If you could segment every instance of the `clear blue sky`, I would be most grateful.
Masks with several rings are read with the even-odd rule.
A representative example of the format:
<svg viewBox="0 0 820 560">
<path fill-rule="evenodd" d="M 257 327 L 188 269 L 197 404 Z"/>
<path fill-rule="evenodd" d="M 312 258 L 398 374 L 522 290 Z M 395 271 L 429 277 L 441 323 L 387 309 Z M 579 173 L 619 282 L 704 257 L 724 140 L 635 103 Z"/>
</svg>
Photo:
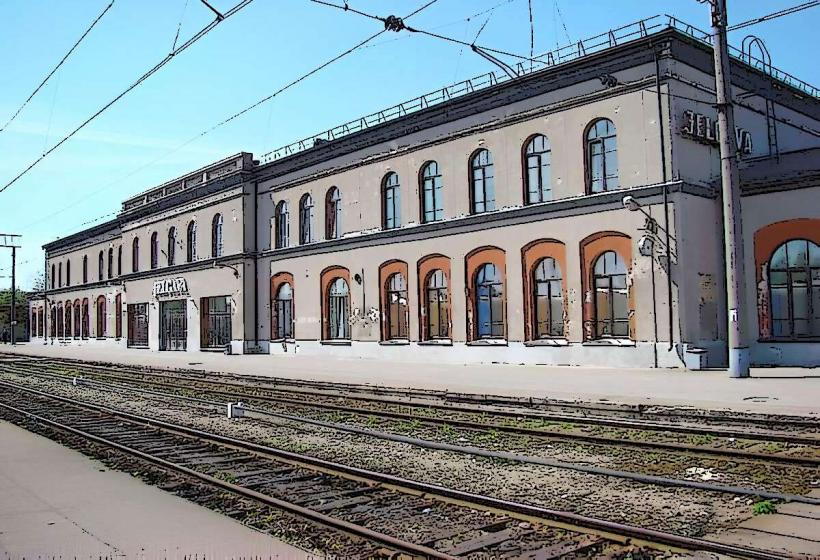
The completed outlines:
<svg viewBox="0 0 820 560">
<path fill-rule="evenodd" d="M 118 211 L 123 199 L 217 159 L 243 150 L 258 154 L 439 87 L 495 68 L 469 50 L 425 36 L 387 35 L 230 124 L 170 154 L 180 144 L 378 30 L 380 23 L 302 0 L 256 0 L 133 91 L 0 196 L 0 232 L 23 233 L 23 250 L 18 253 L 20 286 L 27 288 L 42 265 L 42 244 L 85 227 L 98 217 Z M 211 20 L 211 13 L 197 0 L 150 0 L 117 0 L 111 10 L 7 130 L 0 132 L 0 184 L 4 184 L 44 151 L 168 53 L 181 20 L 181 41 Z M 110 0 L 5 0 L 0 7 L 0 121 L 5 122 Z M 467 16 L 497 6 L 477 43 L 522 54 L 530 52 L 527 0 L 440 0 L 410 22 L 416 26 L 471 41 L 488 15 L 465 20 Z M 635 0 L 532 0 L 535 19 L 535 51 L 540 52 L 652 15 L 661 3 Z M 820 81 L 814 36 L 820 24 L 820 7 L 734 32 L 729 41 L 737 45 L 748 32 L 765 39 L 775 65 L 817 86 Z M 798 0 L 728 0 L 731 24 L 797 4 Z M 709 25 L 708 7 L 693 0 L 673 0 L 663 3 L 666 12 L 704 29 Z M 382 15 L 409 13 L 422 4 L 423 0 L 348 0 L 353 7 Z M 10 254 L 0 251 L 0 286 L 9 286 Z M 227 10 L 236 0 L 210 0 L 220 10 Z"/>
</svg>

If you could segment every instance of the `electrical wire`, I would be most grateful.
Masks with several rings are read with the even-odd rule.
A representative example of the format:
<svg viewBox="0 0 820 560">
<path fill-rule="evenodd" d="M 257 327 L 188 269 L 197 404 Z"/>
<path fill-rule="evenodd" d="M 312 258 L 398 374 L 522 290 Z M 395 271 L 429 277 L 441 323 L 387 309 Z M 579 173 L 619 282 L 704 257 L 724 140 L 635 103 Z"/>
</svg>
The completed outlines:
<svg viewBox="0 0 820 560">
<path fill-rule="evenodd" d="M 223 21 L 250 4 L 254 0 L 242 0 L 227 12 L 221 18 L 217 17 L 193 36 L 180 46 L 173 50 L 163 59 L 96 112 L 84 121 L 36 159 L 12 179 L 0 187 L 0 194 L 6 190 L 67 141 L 101 114 L 163 67 L 176 56 L 198 41 Z"/>
<path fill-rule="evenodd" d="M 727 31 L 733 31 L 775 19 L 781 17 L 799 12 L 809 8 L 820 6 L 820 0 L 814 0 L 797 5 L 766 15 L 735 24 L 727 27 Z"/>
<path fill-rule="evenodd" d="M 40 90 L 53 75 L 63 64 L 91 31 L 102 18 L 110 9 L 113 5 L 115 0 L 112 0 L 97 17 L 51 71 L 46 76 L 23 103 L 10 118 L 0 129 L 0 133 L 20 114 L 23 109 Z"/>
</svg>

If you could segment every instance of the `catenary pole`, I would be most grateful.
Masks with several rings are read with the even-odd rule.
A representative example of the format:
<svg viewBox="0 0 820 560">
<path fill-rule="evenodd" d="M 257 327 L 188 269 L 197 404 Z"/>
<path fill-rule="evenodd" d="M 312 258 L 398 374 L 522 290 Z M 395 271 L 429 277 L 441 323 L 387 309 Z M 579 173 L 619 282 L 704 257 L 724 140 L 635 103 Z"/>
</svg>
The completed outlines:
<svg viewBox="0 0 820 560">
<path fill-rule="evenodd" d="M 749 377 L 749 351 L 744 334 L 744 316 L 746 312 L 744 262 L 740 192 L 734 117 L 731 100 L 729 56 L 728 52 L 726 0 L 709 0 L 711 5 L 713 43 L 720 153 L 723 221 L 725 254 L 725 269 L 728 319 L 727 326 L 727 339 L 730 376 L 736 378 Z"/>
<path fill-rule="evenodd" d="M 11 299 L 10 322 L 11 345 L 16 345 L 16 339 L 15 335 L 16 325 L 16 247 L 12 246 L 11 248 L 12 252 L 12 262 L 11 285 Z"/>
</svg>

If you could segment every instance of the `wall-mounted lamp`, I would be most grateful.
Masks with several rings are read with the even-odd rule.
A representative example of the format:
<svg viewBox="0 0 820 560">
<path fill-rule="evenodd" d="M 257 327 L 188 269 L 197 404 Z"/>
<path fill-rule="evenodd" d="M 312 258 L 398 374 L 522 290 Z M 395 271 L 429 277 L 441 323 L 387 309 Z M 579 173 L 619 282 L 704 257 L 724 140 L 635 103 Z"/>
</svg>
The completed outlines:
<svg viewBox="0 0 820 560">
<path fill-rule="evenodd" d="M 362 276 L 358 273 L 357 272 L 354 276 L 354 280 L 357 284 L 361 285 L 362 283 Z"/>
</svg>

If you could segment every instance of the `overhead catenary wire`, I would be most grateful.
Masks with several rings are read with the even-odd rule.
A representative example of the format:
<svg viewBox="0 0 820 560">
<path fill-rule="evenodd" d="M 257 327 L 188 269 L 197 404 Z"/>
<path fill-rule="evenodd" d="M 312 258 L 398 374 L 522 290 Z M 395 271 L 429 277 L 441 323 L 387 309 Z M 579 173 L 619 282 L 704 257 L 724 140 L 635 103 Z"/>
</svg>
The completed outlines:
<svg viewBox="0 0 820 560">
<path fill-rule="evenodd" d="M 61 59 L 58 63 L 45 77 L 23 103 L 0 129 L 1 132 L 6 129 L 11 122 L 13 122 L 31 100 L 42 88 L 54 74 L 65 62 L 102 18 L 109 11 L 113 5 L 115 0 L 112 0 L 95 19 L 80 37 Z"/>
<path fill-rule="evenodd" d="M 96 112 L 89 117 L 31 163 L 12 179 L 0 187 L 0 193 L 4 192 L 37 165 L 101 114 L 163 67 L 176 56 L 197 42 L 223 21 L 250 4 L 254 0 L 242 0 L 232 8 L 220 17 L 216 18 L 181 45 L 173 50 L 164 58 Z"/>
<path fill-rule="evenodd" d="M 733 31 L 775 19 L 811 8 L 820 6 L 820 0 L 814 0 L 786 8 L 769 14 L 732 25 L 727 28 L 727 31 Z"/>
</svg>

